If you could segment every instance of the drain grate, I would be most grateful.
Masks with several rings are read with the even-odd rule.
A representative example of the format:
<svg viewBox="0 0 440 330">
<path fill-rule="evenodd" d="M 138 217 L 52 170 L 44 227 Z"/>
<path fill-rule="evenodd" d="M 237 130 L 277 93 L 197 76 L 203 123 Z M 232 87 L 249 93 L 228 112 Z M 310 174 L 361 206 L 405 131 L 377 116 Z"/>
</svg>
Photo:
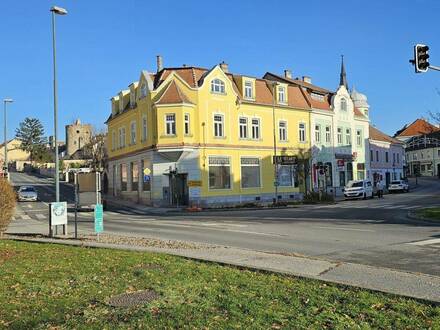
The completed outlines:
<svg viewBox="0 0 440 330">
<path fill-rule="evenodd" d="M 154 300 L 158 299 L 159 294 L 152 290 L 144 290 L 130 293 L 126 293 L 114 296 L 109 300 L 109 305 L 116 307 L 131 307 L 146 304 Z"/>
</svg>

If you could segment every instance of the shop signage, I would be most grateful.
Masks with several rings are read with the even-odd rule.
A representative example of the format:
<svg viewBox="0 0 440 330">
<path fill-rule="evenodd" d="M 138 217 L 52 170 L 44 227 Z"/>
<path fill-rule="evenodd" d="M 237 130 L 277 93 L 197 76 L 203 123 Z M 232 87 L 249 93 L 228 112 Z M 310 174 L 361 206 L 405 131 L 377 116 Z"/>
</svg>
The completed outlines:
<svg viewBox="0 0 440 330">
<path fill-rule="evenodd" d="M 187 184 L 189 188 L 190 187 L 201 187 L 202 185 L 202 181 L 200 180 L 189 180 Z"/>
<path fill-rule="evenodd" d="M 284 155 L 280 156 L 273 156 L 273 162 L 274 164 L 287 165 L 292 165 L 297 164 L 297 157 L 295 156 L 289 156 Z"/>
<path fill-rule="evenodd" d="M 199 187 L 190 187 L 189 190 L 189 197 L 194 198 L 199 198 L 201 195 L 201 188 Z"/>
<path fill-rule="evenodd" d="M 352 161 L 353 159 L 353 155 L 351 154 L 340 154 L 336 153 L 335 156 L 336 159 L 341 160 L 347 160 Z"/>
</svg>

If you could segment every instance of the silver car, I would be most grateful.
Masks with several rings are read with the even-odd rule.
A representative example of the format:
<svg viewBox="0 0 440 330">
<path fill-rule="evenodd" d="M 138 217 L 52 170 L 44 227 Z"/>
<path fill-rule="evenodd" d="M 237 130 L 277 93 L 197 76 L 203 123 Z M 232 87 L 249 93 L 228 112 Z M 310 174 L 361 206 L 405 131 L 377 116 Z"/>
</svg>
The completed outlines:
<svg viewBox="0 0 440 330">
<path fill-rule="evenodd" d="M 34 186 L 21 186 L 18 191 L 17 193 L 18 201 L 38 201 L 38 193 Z"/>
<path fill-rule="evenodd" d="M 402 180 L 393 180 L 395 181 L 391 181 L 391 183 L 388 188 L 388 190 L 390 193 L 395 192 L 399 192 L 397 191 L 404 192 L 409 192 L 409 187 L 408 183 Z"/>
</svg>

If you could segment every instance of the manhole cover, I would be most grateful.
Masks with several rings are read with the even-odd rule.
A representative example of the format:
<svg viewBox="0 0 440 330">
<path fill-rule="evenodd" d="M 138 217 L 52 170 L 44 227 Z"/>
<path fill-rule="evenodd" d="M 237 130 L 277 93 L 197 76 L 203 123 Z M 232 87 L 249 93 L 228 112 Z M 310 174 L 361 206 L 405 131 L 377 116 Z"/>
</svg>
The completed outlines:
<svg viewBox="0 0 440 330">
<path fill-rule="evenodd" d="M 109 300 L 109 305 L 116 307 L 130 307 L 145 304 L 150 302 L 158 298 L 159 296 L 155 291 L 151 290 L 144 290 L 130 293 L 126 293 L 114 296 Z"/>
</svg>

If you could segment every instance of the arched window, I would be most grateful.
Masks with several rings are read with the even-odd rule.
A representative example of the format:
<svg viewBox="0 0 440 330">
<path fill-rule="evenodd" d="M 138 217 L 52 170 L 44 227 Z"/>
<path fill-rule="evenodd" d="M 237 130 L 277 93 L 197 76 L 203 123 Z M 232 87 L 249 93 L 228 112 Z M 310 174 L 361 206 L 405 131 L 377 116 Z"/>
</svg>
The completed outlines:
<svg viewBox="0 0 440 330">
<path fill-rule="evenodd" d="M 341 101 L 341 110 L 343 111 L 347 111 L 347 102 L 345 98 L 342 98 Z"/>
<path fill-rule="evenodd" d="M 211 81 L 211 92 L 215 93 L 219 93 L 224 94 L 225 92 L 225 85 L 223 81 L 219 79 L 215 79 Z"/>
</svg>

